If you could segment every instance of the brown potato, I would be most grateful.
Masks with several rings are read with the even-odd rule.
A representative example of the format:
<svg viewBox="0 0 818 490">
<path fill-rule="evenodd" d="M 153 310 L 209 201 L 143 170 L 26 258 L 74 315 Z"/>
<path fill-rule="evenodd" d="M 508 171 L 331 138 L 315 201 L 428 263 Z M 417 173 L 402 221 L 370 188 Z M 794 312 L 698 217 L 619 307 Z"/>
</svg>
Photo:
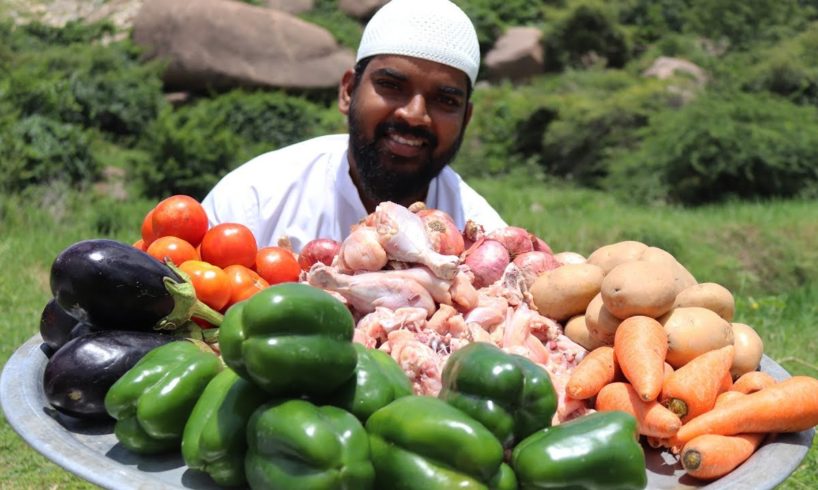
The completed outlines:
<svg viewBox="0 0 818 490">
<path fill-rule="evenodd" d="M 731 374 L 735 380 L 743 374 L 755 370 L 759 367 L 763 354 L 763 341 L 756 331 L 751 327 L 742 323 L 731 323 L 732 331 L 733 331 L 735 352 L 733 363 L 731 369 Z"/>
<path fill-rule="evenodd" d="M 668 336 L 668 350 L 666 360 L 673 368 L 677 369 L 696 357 L 706 352 L 733 344 L 734 340 L 733 331 L 731 324 L 712 311 L 701 306 L 675 308 L 658 319 L 665 329 Z"/>
<path fill-rule="evenodd" d="M 558 321 L 563 321 L 573 316 L 584 313 L 592 298 L 599 292 L 603 277 L 602 270 L 597 266 L 589 264 L 566 264 L 541 274 L 534 282 L 530 290 L 535 304 L 540 314 Z"/>
<path fill-rule="evenodd" d="M 716 283 L 702 283 L 691 286 L 683 290 L 678 294 L 674 303 L 674 307 L 683 307 L 698 306 L 710 309 L 729 322 L 732 321 L 735 310 L 735 302 L 732 293 L 726 288 Z"/>
<path fill-rule="evenodd" d="M 577 315 L 570 318 L 566 323 L 564 329 L 564 334 L 570 339 L 584 348 L 590 351 L 605 344 L 599 341 L 590 334 L 587 327 L 584 315 Z"/>
<path fill-rule="evenodd" d="M 621 322 L 621 320 L 612 315 L 605 307 L 600 293 L 595 296 L 589 304 L 586 310 L 584 318 L 589 334 L 596 340 L 606 345 L 613 345 L 615 332 Z"/>
<path fill-rule="evenodd" d="M 697 284 L 695 277 L 670 253 L 658 247 L 648 247 L 638 259 L 651 262 L 663 262 L 667 263 L 674 273 L 674 282 L 677 294 L 683 290 L 693 285 Z"/>
<path fill-rule="evenodd" d="M 656 318 L 666 313 L 671 309 L 677 293 L 674 281 L 674 272 L 670 264 L 663 261 L 647 261 L 637 260 L 622 263 L 615 267 L 604 277 L 601 287 L 601 294 L 603 302 L 608 311 L 616 317 L 623 320 L 631 316 L 641 315 Z"/>
<path fill-rule="evenodd" d="M 631 240 L 627 240 L 603 246 L 592 252 L 587 258 L 587 262 L 598 266 L 602 269 L 604 274 L 609 273 L 613 268 L 622 263 L 639 259 L 649 246 L 641 242 Z"/>
<path fill-rule="evenodd" d="M 561 264 L 579 264 L 587 262 L 586 258 L 582 255 L 578 253 L 570 251 L 565 251 L 554 254 L 554 259 Z"/>
</svg>

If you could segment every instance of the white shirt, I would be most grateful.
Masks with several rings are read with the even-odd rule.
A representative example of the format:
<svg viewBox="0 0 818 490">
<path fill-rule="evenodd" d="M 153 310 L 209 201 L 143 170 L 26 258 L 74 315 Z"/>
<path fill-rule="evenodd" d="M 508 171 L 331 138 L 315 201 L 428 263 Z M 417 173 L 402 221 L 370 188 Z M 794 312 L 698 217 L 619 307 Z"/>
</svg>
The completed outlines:
<svg viewBox="0 0 818 490">
<path fill-rule="evenodd" d="M 259 247 L 275 245 L 286 235 L 297 252 L 309 241 L 316 238 L 328 238 L 341 241 L 349 235 L 351 227 L 368 215 L 349 173 L 349 163 L 347 157 L 349 135 L 340 134 L 319 137 L 260 155 L 227 174 L 202 201 L 211 225 L 228 222 L 240 223 L 250 228 L 256 238 Z M 457 173 L 447 166 L 430 184 L 425 206 L 447 212 L 462 231 L 468 218 L 483 226 L 486 232 L 507 225 L 486 200 L 464 182 Z"/>
</svg>

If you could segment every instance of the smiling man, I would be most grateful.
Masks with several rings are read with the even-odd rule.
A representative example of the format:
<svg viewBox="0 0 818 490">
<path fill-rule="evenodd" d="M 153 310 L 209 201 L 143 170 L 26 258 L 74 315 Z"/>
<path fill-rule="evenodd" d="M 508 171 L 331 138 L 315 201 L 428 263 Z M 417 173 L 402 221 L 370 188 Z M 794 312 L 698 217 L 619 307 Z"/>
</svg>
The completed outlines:
<svg viewBox="0 0 818 490">
<path fill-rule="evenodd" d="M 448 166 L 458 151 L 472 113 L 471 97 L 481 58 L 475 29 L 464 11 L 448 0 L 392 0 L 380 9 L 367 24 L 358 49 L 356 66 L 344 74 L 339 86 L 338 107 L 348 120 L 349 134 L 319 137 L 258 156 L 225 176 L 203 201 L 211 223 L 238 222 L 251 228 L 260 246 L 275 245 L 280 237 L 287 236 L 297 251 L 312 238 L 345 239 L 352 227 L 385 200 L 408 206 L 419 200 L 452 216 L 460 230 L 470 218 L 488 231 L 506 225 L 496 211 Z"/>
</svg>

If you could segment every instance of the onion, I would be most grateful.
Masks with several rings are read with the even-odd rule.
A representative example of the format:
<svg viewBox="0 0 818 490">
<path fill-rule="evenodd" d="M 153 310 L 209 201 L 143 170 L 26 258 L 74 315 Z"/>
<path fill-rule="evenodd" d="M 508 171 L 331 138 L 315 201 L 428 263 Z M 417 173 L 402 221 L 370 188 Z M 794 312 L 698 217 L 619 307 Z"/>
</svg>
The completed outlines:
<svg viewBox="0 0 818 490">
<path fill-rule="evenodd" d="M 485 287 L 495 282 L 501 278 L 506 266 L 510 263 L 511 259 L 508 251 L 504 245 L 498 241 L 490 239 L 485 239 L 480 242 L 475 243 L 474 246 L 467 251 L 464 263 L 469 267 L 474 276 L 474 286 L 477 288 Z"/>
<path fill-rule="evenodd" d="M 561 263 L 556 260 L 554 256 L 549 253 L 541 251 L 532 251 L 518 255 L 513 261 L 521 270 L 525 279 L 526 284 L 529 288 L 537 278 L 546 271 L 554 269 L 562 265 Z"/>
<path fill-rule="evenodd" d="M 533 245 L 533 250 L 546 252 L 553 255 L 553 251 L 549 245 L 543 240 L 535 235 L 531 234 L 531 238 Z"/>
<path fill-rule="evenodd" d="M 434 250 L 443 255 L 453 255 L 458 256 L 465 250 L 465 246 L 463 236 L 452 218 L 446 212 L 429 208 L 420 210 L 416 213 L 423 221 L 426 231 Z"/>
<path fill-rule="evenodd" d="M 298 261 L 302 270 L 307 271 L 316 263 L 320 262 L 326 265 L 331 265 L 335 257 L 339 252 L 341 244 L 334 240 L 326 238 L 318 238 L 307 242 L 301 250 L 298 256 Z"/>
<path fill-rule="evenodd" d="M 489 233 L 487 238 L 498 241 L 506 247 L 512 259 L 520 254 L 533 251 L 532 235 L 526 230 L 522 228 L 513 226 L 507 226 L 495 230 Z"/>
</svg>

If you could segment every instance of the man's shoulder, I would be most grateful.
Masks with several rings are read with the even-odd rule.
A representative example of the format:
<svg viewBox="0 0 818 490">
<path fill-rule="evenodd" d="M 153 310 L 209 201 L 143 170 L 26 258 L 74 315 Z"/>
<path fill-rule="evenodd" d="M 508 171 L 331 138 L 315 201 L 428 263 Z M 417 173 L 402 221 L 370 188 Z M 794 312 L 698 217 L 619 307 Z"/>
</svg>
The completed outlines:
<svg viewBox="0 0 818 490">
<path fill-rule="evenodd" d="M 289 161 L 295 163 L 295 161 L 308 161 L 319 159 L 323 156 L 339 156 L 346 151 L 348 143 L 348 135 L 344 134 L 332 134 L 313 138 L 306 140 L 281 148 L 264 153 L 252 159 L 248 163 L 258 164 L 258 162 L 267 163 L 274 161 Z"/>
</svg>

